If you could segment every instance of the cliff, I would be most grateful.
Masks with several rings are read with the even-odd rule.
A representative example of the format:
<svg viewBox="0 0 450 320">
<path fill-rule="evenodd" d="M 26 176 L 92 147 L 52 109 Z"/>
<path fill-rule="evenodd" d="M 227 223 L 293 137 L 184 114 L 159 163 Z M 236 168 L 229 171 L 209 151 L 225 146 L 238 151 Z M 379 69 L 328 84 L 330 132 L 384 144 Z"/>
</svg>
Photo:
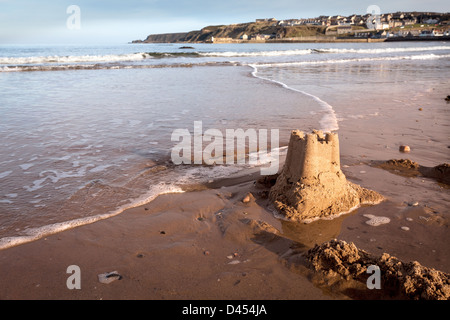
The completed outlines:
<svg viewBox="0 0 450 320">
<path fill-rule="evenodd" d="M 248 23 L 244 23 L 228 25 L 209 26 L 205 27 L 200 30 L 181 33 L 151 34 L 144 40 L 136 40 L 132 43 L 165 43 L 188 42 L 192 43 L 201 42 L 210 42 L 212 37 L 217 38 L 224 38 L 239 39 L 246 35 L 250 38 L 257 35 L 267 35 L 273 38 L 305 37 L 324 36 L 326 27 L 320 26 L 303 25 L 297 26 L 281 26 L 277 25 L 272 22 L 252 22 Z"/>
</svg>

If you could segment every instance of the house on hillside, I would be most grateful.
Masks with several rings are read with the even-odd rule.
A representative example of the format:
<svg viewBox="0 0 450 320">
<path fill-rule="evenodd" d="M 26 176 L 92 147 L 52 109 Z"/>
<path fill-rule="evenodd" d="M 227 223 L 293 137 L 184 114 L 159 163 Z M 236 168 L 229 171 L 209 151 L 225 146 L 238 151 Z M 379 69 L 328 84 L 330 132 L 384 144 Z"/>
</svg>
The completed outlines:
<svg viewBox="0 0 450 320">
<path fill-rule="evenodd" d="M 350 33 L 352 32 L 352 27 L 350 25 L 348 26 L 341 25 L 336 28 L 338 30 L 336 30 L 338 35 L 340 35 Z"/>
<path fill-rule="evenodd" d="M 256 19 L 256 22 L 277 22 L 277 19 L 273 18 L 266 18 L 262 19 Z"/>
</svg>

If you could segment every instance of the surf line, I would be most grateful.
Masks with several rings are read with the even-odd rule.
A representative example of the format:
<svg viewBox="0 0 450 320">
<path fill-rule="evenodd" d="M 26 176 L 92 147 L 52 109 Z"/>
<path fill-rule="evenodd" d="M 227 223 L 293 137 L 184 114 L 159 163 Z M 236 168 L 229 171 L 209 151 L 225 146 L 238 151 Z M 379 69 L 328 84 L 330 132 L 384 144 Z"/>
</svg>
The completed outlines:
<svg viewBox="0 0 450 320">
<path fill-rule="evenodd" d="M 314 95 L 301 90 L 290 87 L 286 84 L 280 81 L 257 75 L 258 69 L 255 64 L 249 64 L 247 65 L 253 69 L 251 73 L 253 77 L 261 79 L 265 81 L 269 81 L 278 85 L 286 89 L 297 92 L 312 98 L 314 100 L 324 109 L 327 111 L 327 115 L 323 116 L 319 123 L 321 127 L 320 130 L 327 132 L 335 131 L 339 130 L 338 122 L 336 114 L 332 106 L 323 100 L 318 97 Z"/>
</svg>

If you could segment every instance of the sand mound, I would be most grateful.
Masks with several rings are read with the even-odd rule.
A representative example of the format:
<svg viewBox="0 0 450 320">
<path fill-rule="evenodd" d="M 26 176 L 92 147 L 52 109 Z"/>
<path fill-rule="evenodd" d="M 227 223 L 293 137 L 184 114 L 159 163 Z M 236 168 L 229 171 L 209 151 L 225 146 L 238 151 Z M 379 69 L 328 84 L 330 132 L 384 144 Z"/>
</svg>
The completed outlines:
<svg viewBox="0 0 450 320">
<path fill-rule="evenodd" d="M 374 204 L 381 202 L 383 198 L 380 194 L 366 189 L 347 181 L 345 176 L 340 169 L 339 142 L 337 134 L 328 133 L 325 137 L 321 131 L 315 131 L 311 134 L 306 134 L 295 129 L 291 134 L 286 160 L 282 172 L 278 177 L 275 184 L 271 189 L 269 195 L 275 206 L 287 219 L 308 222 L 318 218 L 334 216 L 347 212 L 363 203 Z"/>
<path fill-rule="evenodd" d="M 393 173 L 407 177 L 412 177 L 421 176 L 434 179 L 439 182 L 444 183 L 450 185 L 450 164 L 446 163 L 441 164 L 433 167 L 422 166 L 416 162 L 412 161 L 408 159 L 393 159 L 380 163 L 375 163 L 374 166 L 387 170 Z"/>
<path fill-rule="evenodd" d="M 388 291 L 396 293 L 409 299 L 440 300 L 446 300 L 450 299 L 450 275 L 440 271 L 422 266 L 417 261 L 405 263 L 386 253 L 379 257 L 374 256 L 363 250 L 359 249 L 352 243 L 347 243 L 341 240 L 331 240 L 315 247 L 309 250 L 305 255 L 310 263 L 312 268 L 323 273 L 328 277 L 340 276 L 346 280 L 353 279 L 366 283 L 368 277 L 367 270 L 370 265 L 374 265 L 379 267 L 381 272 L 381 288 Z"/>
</svg>

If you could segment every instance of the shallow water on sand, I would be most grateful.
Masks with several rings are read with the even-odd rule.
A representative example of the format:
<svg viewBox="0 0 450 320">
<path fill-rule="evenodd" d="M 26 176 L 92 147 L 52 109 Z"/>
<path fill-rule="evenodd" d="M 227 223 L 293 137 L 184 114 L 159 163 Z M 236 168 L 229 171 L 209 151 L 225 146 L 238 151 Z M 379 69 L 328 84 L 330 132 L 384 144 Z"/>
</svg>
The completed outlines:
<svg viewBox="0 0 450 320">
<path fill-rule="evenodd" d="M 279 129 L 281 147 L 286 146 L 291 129 L 359 130 L 377 141 L 380 148 L 386 143 L 373 127 L 364 125 L 374 119 L 384 122 L 384 134 L 408 136 L 397 143 L 422 140 L 420 151 L 414 154 L 424 164 L 448 161 L 448 149 L 441 149 L 448 143 L 442 134 L 448 131 L 448 115 L 435 99 L 435 91 L 448 87 L 450 45 L 444 44 L 314 44 L 245 46 L 227 45 L 195 45 L 194 55 L 190 50 L 179 51 L 177 46 L 162 45 L 124 46 L 97 48 L 5 47 L 0 56 L 0 236 L 0 248 L 38 238 L 49 233 L 115 215 L 127 208 L 146 202 L 164 192 L 182 192 L 186 186 L 242 172 L 252 165 L 174 166 L 170 161 L 171 148 L 177 143 L 170 139 L 174 129 L 194 130 L 194 121 L 201 121 L 203 131 L 214 128 L 223 132 L 227 129 Z M 422 115 L 435 118 L 435 125 L 425 130 L 399 120 L 399 114 L 417 109 L 423 103 L 433 111 Z M 354 157 L 350 143 L 340 153 Z M 376 159 L 377 148 L 370 147 L 366 153 Z"/>
</svg>

